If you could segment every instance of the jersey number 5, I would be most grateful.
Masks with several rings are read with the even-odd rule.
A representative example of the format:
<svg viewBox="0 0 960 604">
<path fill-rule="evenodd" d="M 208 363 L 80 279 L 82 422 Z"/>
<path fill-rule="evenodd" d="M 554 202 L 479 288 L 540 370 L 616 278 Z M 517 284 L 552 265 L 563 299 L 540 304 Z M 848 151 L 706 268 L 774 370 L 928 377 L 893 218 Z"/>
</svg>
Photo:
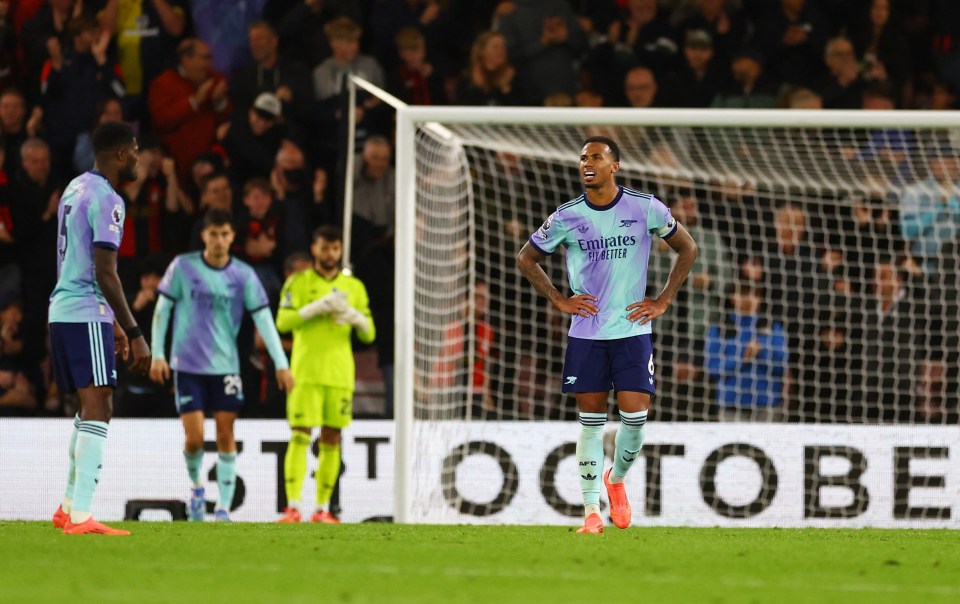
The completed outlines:
<svg viewBox="0 0 960 604">
<path fill-rule="evenodd" d="M 65 257 L 68 241 L 67 234 L 68 236 L 67 226 L 68 218 L 73 206 L 69 205 L 65 205 L 63 211 L 62 219 L 60 225 L 58 243 L 58 251 L 61 263 Z"/>
</svg>

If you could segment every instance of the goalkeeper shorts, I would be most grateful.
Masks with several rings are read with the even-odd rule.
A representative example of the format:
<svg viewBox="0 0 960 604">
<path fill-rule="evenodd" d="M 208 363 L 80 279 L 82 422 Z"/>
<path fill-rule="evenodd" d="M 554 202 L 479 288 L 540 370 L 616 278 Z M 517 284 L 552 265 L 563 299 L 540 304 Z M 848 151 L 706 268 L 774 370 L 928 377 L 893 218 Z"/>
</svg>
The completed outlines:
<svg viewBox="0 0 960 604">
<path fill-rule="evenodd" d="M 310 428 L 319 426 L 342 429 L 348 426 L 352 419 L 352 408 L 353 390 L 349 389 L 312 384 L 297 384 L 287 397 L 287 418 L 291 427 L 301 427 Z"/>
</svg>

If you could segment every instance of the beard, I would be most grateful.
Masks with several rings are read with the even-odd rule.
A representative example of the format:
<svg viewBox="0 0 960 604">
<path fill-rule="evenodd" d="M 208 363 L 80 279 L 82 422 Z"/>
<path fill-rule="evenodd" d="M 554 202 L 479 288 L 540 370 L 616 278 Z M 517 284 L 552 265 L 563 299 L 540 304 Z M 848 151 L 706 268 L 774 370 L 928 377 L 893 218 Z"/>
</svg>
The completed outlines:
<svg viewBox="0 0 960 604">
<path fill-rule="evenodd" d="M 128 165 L 119 171 L 119 177 L 121 181 L 125 183 L 130 182 L 135 182 L 138 178 L 138 171 L 136 165 L 132 166 Z"/>
</svg>

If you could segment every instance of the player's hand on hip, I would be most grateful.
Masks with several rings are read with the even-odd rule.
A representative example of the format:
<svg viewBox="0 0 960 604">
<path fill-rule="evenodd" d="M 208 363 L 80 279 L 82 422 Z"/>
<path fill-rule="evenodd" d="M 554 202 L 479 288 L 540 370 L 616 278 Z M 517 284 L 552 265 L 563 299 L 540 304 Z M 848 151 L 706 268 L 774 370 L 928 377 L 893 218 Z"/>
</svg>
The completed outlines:
<svg viewBox="0 0 960 604">
<path fill-rule="evenodd" d="M 130 366 L 130 370 L 135 373 L 142 374 L 147 374 L 151 366 L 151 352 L 143 336 L 139 336 L 131 341 L 130 345 L 133 357 Z"/>
<path fill-rule="evenodd" d="M 294 386 L 294 379 L 291 373 L 290 369 L 278 369 L 276 372 L 276 378 L 278 386 L 280 390 L 288 393 L 291 392 Z"/>
<path fill-rule="evenodd" d="M 169 379 L 170 373 L 169 365 L 165 359 L 159 359 L 155 358 L 152 359 L 149 371 L 149 376 L 151 380 L 160 384 L 164 384 Z"/>
<path fill-rule="evenodd" d="M 638 322 L 643 325 L 664 314 L 670 304 L 665 301 L 662 301 L 657 298 L 646 298 L 643 300 L 629 305 L 626 309 L 629 313 L 627 318 L 632 322 Z"/>
<path fill-rule="evenodd" d="M 599 299 L 589 294 L 578 294 L 567 298 L 559 298 L 553 302 L 557 309 L 566 314 L 577 315 L 586 318 L 594 316 L 599 312 L 599 308 L 594 303 Z"/>
</svg>

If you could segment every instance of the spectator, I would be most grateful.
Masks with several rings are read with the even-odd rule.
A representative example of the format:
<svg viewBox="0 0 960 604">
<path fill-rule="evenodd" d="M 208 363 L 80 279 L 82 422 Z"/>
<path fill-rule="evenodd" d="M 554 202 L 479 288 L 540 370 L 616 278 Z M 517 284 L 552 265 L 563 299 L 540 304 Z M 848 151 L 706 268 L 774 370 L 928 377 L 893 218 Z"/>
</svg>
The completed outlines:
<svg viewBox="0 0 960 604">
<path fill-rule="evenodd" d="M 783 321 L 789 344 L 791 372 L 788 377 L 791 384 L 800 376 L 801 352 L 812 346 L 813 332 L 816 318 L 817 284 L 818 268 L 816 264 L 816 256 L 810 244 L 806 213 L 800 206 L 788 203 L 777 210 L 774 216 L 775 239 L 768 248 L 764 258 L 766 264 L 764 271 L 767 289 L 775 289 L 781 294 L 776 296 L 771 306 L 772 316 Z M 792 388 L 787 394 L 791 401 L 796 392 Z"/>
<path fill-rule="evenodd" d="M 448 73 L 453 69 L 451 58 L 457 35 L 457 29 L 449 14 L 448 3 L 437 0 L 381 0 L 371 14 L 370 25 L 372 37 L 371 51 L 378 61 L 386 70 L 393 70 L 397 65 L 397 55 L 394 50 L 394 42 L 398 33 L 405 28 L 411 28 L 421 33 L 425 42 L 425 48 L 430 56 L 438 60 L 437 66 L 441 72 Z"/>
<path fill-rule="evenodd" d="M 826 45 L 824 61 L 829 71 L 818 86 L 818 90 L 823 98 L 824 107 L 830 109 L 856 109 L 861 108 L 863 91 L 866 84 L 852 44 L 849 39 L 842 37 L 832 38 Z"/>
<path fill-rule="evenodd" d="M 819 110 L 824 109 L 823 100 L 821 96 L 808 88 L 798 86 L 790 89 L 783 95 L 782 105 L 788 109 L 798 109 Z"/>
<path fill-rule="evenodd" d="M 864 9 L 852 26 L 851 38 L 858 57 L 865 63 L 865 75 L 868 80 L 887 82 L 896 90 L 901 90 L 909 75 L 911 67 L 909 47 L 906 39 L 900 31 L 897 23 L 890 22 L 891 11 L 890 0 L 872 0 L 865 3 Z"/>
<path fill-rule="evenodd" d="M 477 38 L 472 47 L 468 69 L 458 82 L 456 99 L 459 104 L 468 105 L 508 106 L 523 104 L 524 99 L 521 92 L 516 70 L 508 60 L 506 40 L 503 35 L 497 32 L 484 32 Z"/>
<path fill-rule="evenodd" d="M 176 229 L 181 223 L 178 214 L 181 209 L 179 184 L 173 159 L 164 156 L 158 141 L 152 137 L 144 137 L 139 141 L 140 151 L 140 160 L 137 180 L 126 184 L 121 193 L 127 204 L 124 227 L 124 235 L 118 254 L 119 259 L 129 258 L 132 262 L 131 278 L 122 283 L 136 283 L 135 276 L 141 272 L 143 259 L 164 252 L 171 253 L 176 251 L 182 243 Z M 164 267 L 158 267 L 161 274 Z"/>
<path fill-rule="evenodd" d="M 683 40 L 689 32 L 699 30 L 706 31 L 712 38 L 717 61 L 722 64 L 726 64 L 731 61 L 735 53 L 741 49 L 742 45 L 750 41 L 751 31 L 751 26 L 742 11 L 732 8 L 727 0 L 696 0 L 696 13 L 681 21 L 677 28 L 678 42 Z"/>
<path fill-rule="evenodd" d="M 236 255 L 253 267 L 270 299 L 275 300 L 283 284 L 280 277 L 283 269 L 282 264 L 285 257 L 286 247 L 284 239 L 283 208 L 280 204 L 274 202 L 270 184 L 265 178 L 252 178 L 243 185 L 243 208 L 236 219 L 237 234 L 234 246 Z"/>
<path fill-rule="evenodd" d="M 335 217 L 330 203 L 325 203 L 326 172 L 319 168 L 314 175 L 313 185 L 322 180 L 323 186 L 317 190 L 311 184 L 311 176 L 303 151 L 293 141 L 285 140 L 280 145 L 270 177 L 270 182 L 274 198 L 284 206 L 285 222 L 285 230 L 284 237 L 290 250 L 304 251 L 309 249 L 311 235 L 314 229 L 320 225 L 333 223 Z"/>
<path fill-rule="evenodd" d="M 722 320 L 721 309 L 724 303 L 724 294 L 735 276 L 735 269 L 729 248 L 717 230 L 701 223 L 699 205 L 695 192 L 685 185 L 673 193 L 670 204 L 671 214 L 691 233 L 700 251 L 688 277 L 674 299 L 672 312 L 658 319 L 658 332 L 663 340 L 658 340 L 658 348 L 664 356 L 661 365 L 667 368 L 662 374 L 663 388 L 670 394 L 664 400 L 684 400 L 693 405 L 706 399 L 708 386 L 705 380 L 703 351 L 706 336 L 710 326 Z M 675 254 L 663 240 L 654 244 L 650 256 L 648 285 L 665 283 L 675 260 Z M 657 292 L 651 292 L 652 297 L 657 296 Z"/>
<path fill-rule="evenodd" d="M 124 0 L 106 2 L 102 14 L 104 29 L 114 34 L 118 61 L 123 77 L 126 93 L 123 98 L 124 112 L 130 121 L 141 123 L 141 131 L 147 130 L 147 93 L 153 80 L 166 69 L 173 66 L 177 43 L 189 28 L 188 0 Z"/>
<path fill-rule="evenodd" d="M 50 48 L 62 49 L 69 46 L 67 35 L 67 27 L 72 20 L 82 15 L 93 16 L 95 9 L 91 3 L 80 0 L 50 0 L 43 4 L 33 17 L 24 23 L 20 38 L 27 69 L 27 97 L 31 104 L 35 104 L 40 98 L 40 80 L 44 63 L 51 58 Z"/>
<path fill-rule="evenodd" d="M 472 416 L 476 418 L 484 418 L 498 411 L 490 391 L 488 366 L 494 353 L 495 334 L 491 325 L 486 319 L 489 311 L 489 287 L 484 281 L 478 281 L 474 286 L 472 305 L 465 299 L 461 301 L 462 316 L 450 322 L 444 329 L 442 343 L 427 378 L 430 390 L 445 390 L 460 385 L 469 385 L 472 401 Z M 473 368 L 466 366 L 470 356 L 467 351 L 467 346 L 470 339 L 466 332 L 472 324 L 474 331 Z"/>
<path fill-rule="evenodd" d="M 367 244 L 380 239 L 392 238 L 395 212 L 394 171 L 391 165 L 392 150 L 388 140 L 380 136 L 374 136 L 367 140 L 362 153 L 356 163 L 354 183 L 353 231 L 352 257 L 357 258 L 359 253 Z"/>
<path fill-rule="evenodd" d="M 330 45 L 325 30 L 325 24 L 340 17 L 349 17 L 355 24 L 364 22 L 361 4 L 355 0 L 306 0 L 292 3 L 288 0 L 267 0 L 262 18 L 276 24 L 280 45 L 280 51 L 283 56 L 301 58 L 308 67 L 312 67 L 328 57 L 330 53 Z"/>
<path fill-rule="evenodd" d="M 660 13 L 656 0 L 628 0 L 622 14 L 609 25 L 608 38 L 614 50 L 616 63 L 627 69 L 638 64 L 649 67 L 658 77 L 664 77 L 673 66 L 679 47 L 675 41 L 676 33 L 665 14 Z"/>
<path fill-rule="evenodd" d="M 882 258 L 873 266 L 872 286 L 873 300 L 864 305 L 863 340 L 859 344 L 866 353 L 864 361 L 865 372 L 862 381 L 862 395 L 867 406 L 867 418 L 895 420 L 900 412 L 911 412 L 913 407 L 912 402 L 920 350 L 931 343 L 923 341 L 932 334 L 925 333 L 924 319 L 926 314 L 916 288 L 908 288 L 905 276 L 890 258 Z"/>
<path fill-rule="evenodd" d="M 24 416 L 34 414 L 38 406 L 38 373 L 35 368 L 18 361 L 7 360 L 7 347 L 19 341 L 21 313 L 20 302 L 12 298 L 7 298 L 0 309 L 0 329 L 2 333 L 0 343 L 3 347 L 2 353 L 4 358 L 0 362 L 0 416 Z"/>
<path fill-rule="evenodd" d="M 154 128 L 160 139 L 175 161 L 180 182 L 186 182 L 190 177 L 189 171 L 193 161 L 198 155 L 209 149 L 215 138 L 217 126 L 227 120 L 232 106 L 228 93 L 227 83 L 223 76 L 212 68 L 212 56 L 209 48 L 201 39 L 189 38 L 180 43 L 177 50 L 178 68 L 166 70 L 152 82 L 149 93 L 149 108 Z"/>
<path fill-rule="evenodd" d="M 115 404 L 114 415 L 121 417 L 176 417 L 176 408 L 170 390 L 150 380 L 148 375 L 138 374 L 129 371 L 125 364 L 118 364 L 118 372 L 122 373 L 115 396 Z M 158 287 L 167 263 L 163 257 L 158 255 L 141 257 L 138 269 L 138 279 L 131 281 L 137 285 L 127 296 L 131 311 L 138 325 L 151 325 L 158 296 Z M 152 334 L 147 330 L 143 333 L 149 346 Z"/>
<path fill-rule="evenodd" d="M 498 30 L 503 33 L 511 58 L 517 65 L 526 83 L 525 90 L 529 103 L 542 106 L 543 99 L 553 92 L 564 92 L 574 95 L 579 89 L 577 75 L 573 67 L 587 49 L 585 35 L 569 4 L 562 0 L 514 0 L 515 10 L 500 19 Z"/>
<path fill-rule="evenodd" d="M 729 289 L 724 323 L 712 326 L 707 337 L 706 351 L 707 365 L 710 376 L 717 384 L 720 419 L 727 420 L 779 421 L 782 417 L 783 389 L 788 366 L 787 340 L 781 323 L 767 315 L 762 290 L 752 285 L 742 283 Z"/>
<path fill-rule="evenodd" d="M 822 58 L 825 41 L 833 33 L 832 29 L 816 8 L 814 2 L 806 0 L 780 0 L 779 4 L 771 2 L 764 14 L 756 23 L 756 46 L 767 60 L 768 71 L 780 81 L 793 85 L 812 86 L 823 76 Z"/>
<path fill-rule="evenodd" d="M 730 64 L 730 71 L 731 77 L 727 80 L 727 84 L 713 100 L 712 107 L 717 108 L 741 108 L 746 109 L 773 108 L 777 106 L 776 87 L 763 78 L 763 63 L 758 53 L 751 50 L 743 50 L 734 54 Z"/>
<path fill-rule="evenodd" d="M 226 171 L 226 165 L 224 161 L 224 157 L 220 152 L 214 151 L 208 151 L 197 156 L 191 166 L 190 171 L 191 177 L 187 182 L 182 183 L 184 195 L 183 199 L 190 201 L 190 207 L 186 209 L 188 214 L 193 214 L 194 210 L 199 203 L 203 177 L 215 173 L 222 173 Z"/>
<path fill-rule="evenodd" d="M 19 149 L 28 138 L 38 136 L 41 129 L 43 114 L 42 108 L 38 105 L 33 108 L 29 120 L 26 119 L 26 100 L 21 90 L 14 87 L 9 87 L 0 92 L 0 128 L 4 141 L 4 148 L 10 151 L 5 154 L 5 162 L 3 166 L 9 177 L 15 177 L 19 174 L 21 165 Z"/>
<path fill-rule="evenodd" d="M 645 67 L 638 66 L 631 69 L 627 72 L 624 83 L 624 91 L 627 101 L 627 107 L 644 108 L 655 107 L 658 90 L 657 82 L 653 71 Z"/>
<path fill-rule="evenodd" d="M 235 72 L 231 81 L 231 88 L 233 100 L 239 110 L 244 112 L 253 105 L 262 93 L 272 93 L 284 104 L 281 114 L 298 121 L 303 121 L 308 118 L 307 113 L 311 111 L 314 94 L 310 84 L 310 73 L 302 63 L 282 57 L 278 52 L 279 39 L 276 31 L 271 24 L 265 21 L 256 21 L 250 25 L 248 32 L 249 43 L 252 60 L 245 63 Z"/>
<path fill-rule="evenodd" d="M 344 89 L 346 75 L 357 75 L 380 87 L 384 87 L 384 75 L 381 67 L 374 58 L 359 53 L 362 30 L 359 25 L 347 17 L 339 17 L 323 26 L 332 51 L 332 56 L 320 64 L 313 72 L 314 94 L 318 100 L 325 101 L 340 94 Z"/>
<path fill-rule="evenodd" d="M 929 159 L 929 173 L 927 178 L 904 188 L 900 202 L 900 227 L 903 237 L 909 242 L 912 255 L 921 265 L 928 276 L 934 276 L 938 270 L 940 256 L 946 245 L 957 240 L 960 235 L 960 155 L 954 149 L 946 149 L 943 155 Z"/>
<path fill-rule="evenodd" d="M 6 152 L 3 146 L 3 139 L 0 139 L 0 297 L 5 295 L 20 297 L 22 273 L 21 275 L 20 262 L 27 241 L 23 238 L 30 235 L 30 227 L 31 214 L 20 194 L 14 181 L 2 167 Z"/>
<path fill-rule="evenodd" d="M 31 138 L 23 143 L 20 151 L 23 168 L 18 185 L 27 228 L 22 230 L 20 261 L 21 274 L 30 276 L 22 281 L 22 294 L 24 313 L 23 331 L 32 336 L 25 343 L 30 350 L 26 353 L 32 362 L 37 362 L 46 355 L 45 339 L 49 296 L 56 282 L 58 237 L 57 212 L 61 189 L 51 174 L 50 149 L 42 139 Z"/>
<path fill-rule="evenodd" d="M 710 107 L 714 98 L 724 84 L 724 73 L 714 60 L 712 42 L 708 33 L 702 30 L 695 30 L 687 33 L 683 50 L 684 63 L 669 75 L 663 86 L 664 106 L 679 107 Z"/>
<path fill-rule="evenodd" d="M 228 176 L 222 172 L 212 172 L 200 178 L 199 208 L 190 231 L 189 250 L 199 250 L 203 249 L 201 234 L 203 227 L 203 216 L 208 209 L 214 208 L 226 211 L 232 212 L 234 204 L 233 191 Z"/>
<path fill-rule="evenodd" d="M 59 181 L 68 182 L 74 175 L 72 160 L 78 135 L 86 131 L 94 120 L 98 105 L 110 97 L 121 97 L 125 94 L 123 84 L 117 73 L 117 66 L 107 59 L 107 48 L 110 42 L 110 31 L 101 28 L 96 18 L 81 15 L 70 21 L 66 31 L 66 47 L 61 51 L 59 43 L 53 40 L 49 46 L 50 57 L 44 65 L 41 82 L 45 124 L 45 139 L 50 143 L 54 173 Z"/>
<path fill-rule="evenodd" d="M 253 105 L 245 111 L 238 111 L 230 122 L 221 127 L 221 143 L 229 159 L 229 173 L 235 184 L 253 177 L 268 178 L 272 169 L 275 157 L 284 136 L 285 129 L 282 123 L 282 104 L 279 98 L 271 92 L 263 92 L 256 99 Z"/>
<path fill-rule="evenodd" d="M 121 101 L 114 97 L 108 97 L 96 105 L 93 122 L 88 130 L 78 133 L 72 156 L 73 174 L 84 172 L 93 168 L 95 160 L 92 144 L 92 133 L 96 126 L 107 121 L 124 121 L 124 115 Z"/>
<path fill-rule="evenodd" d="M 249 25 L 259 19 L 265 0 L 238 2 L 225 6 L 218 0 L 190 0 L 191 18 L 196 37 L 207 42 L 212 52 L 213 68 L 218 72 L 224 74 L 232 73 L 239 65 L 245 62 L 248 55 L 247 36 Z"/>
<path fill-rule="evenodd" d="M 445 104 L 444 84 L 441 76 L 427 60 L 425 38 L 416 28 L 409 27 L 399 30 L 396 36 L 396 50 L 401 61 L 393 68 L 388 78 L 388 90 L 406 103 L 416 105 L 432 105 Z"/>
</svg>

